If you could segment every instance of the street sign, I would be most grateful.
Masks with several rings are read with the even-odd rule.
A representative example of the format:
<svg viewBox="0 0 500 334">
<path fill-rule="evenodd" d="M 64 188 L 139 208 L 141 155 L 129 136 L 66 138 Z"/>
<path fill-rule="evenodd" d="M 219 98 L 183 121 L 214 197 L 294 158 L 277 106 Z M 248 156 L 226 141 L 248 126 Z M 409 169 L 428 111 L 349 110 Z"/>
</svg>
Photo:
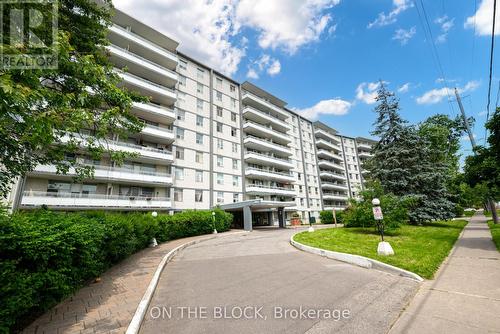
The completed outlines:
<svg viewBox="0 0 500 334">
<path fill-rule="evenodd" d="M 374 219 L 377 220 L 382 220 L 383 218 L 382 210 L 380 206 L 375 206 L 373 207 L 373 211 Z"/>
</svg>

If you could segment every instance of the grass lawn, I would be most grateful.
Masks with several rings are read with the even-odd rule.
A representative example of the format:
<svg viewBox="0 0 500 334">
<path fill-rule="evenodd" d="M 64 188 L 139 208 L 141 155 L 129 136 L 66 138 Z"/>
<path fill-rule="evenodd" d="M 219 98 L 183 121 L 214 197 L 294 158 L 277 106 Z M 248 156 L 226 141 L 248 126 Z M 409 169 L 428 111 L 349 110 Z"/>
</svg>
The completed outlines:
<svg viewBox="0 0 500 334">
<path fill-rule="evenodd" d="M 488 223 L 491 233 L 493 240 L 493 241 L 500 252 L 500 224 L 494 224 L 492 220 L 491 219 Z"/>
<path fill-rule="evenodd" d="M 346 228 L 324 229 L 310 233 L 306 231 L 295 236 L 295 241 L 314 247 L 364 256 L 411 271 L 430 280 L 442 262 L 449 253 L 463 228 L 468 222 L 461 220 L 456 221 L 436 222 L 420 226 L 404 225 L 400 228 L 387 234 L 385 240 L 389 242 L 394 249 L 395 255 L 391 256 L 378 256 L 377 247 L 380 238 L 373 228 Z"/>
</svg>

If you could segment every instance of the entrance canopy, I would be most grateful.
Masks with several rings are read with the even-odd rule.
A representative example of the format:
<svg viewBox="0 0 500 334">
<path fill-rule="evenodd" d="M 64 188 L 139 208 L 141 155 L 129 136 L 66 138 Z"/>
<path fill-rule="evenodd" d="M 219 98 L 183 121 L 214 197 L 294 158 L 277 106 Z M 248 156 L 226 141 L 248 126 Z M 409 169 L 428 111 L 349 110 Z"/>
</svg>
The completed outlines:
<svg viewBox="0 0 500 334">
<path fill-rule="evenodd" d="M 271 210 L 276 209 L 278 213 L 278 219 L 280 227 L 285 227 L 284 208 L 287 207 L 291 207 L 295 206 L 295 202 L 292 201 L 288 202 L 272 201 L 268 201 L 261 199 L 253 199 L 239 202 L 221 205 L 220 208 L 226 211 L 243 211 L 243 225 L 245 230 L 250 231 L 252 230 L 252 212 L 258 212 Z"/>
</svg>

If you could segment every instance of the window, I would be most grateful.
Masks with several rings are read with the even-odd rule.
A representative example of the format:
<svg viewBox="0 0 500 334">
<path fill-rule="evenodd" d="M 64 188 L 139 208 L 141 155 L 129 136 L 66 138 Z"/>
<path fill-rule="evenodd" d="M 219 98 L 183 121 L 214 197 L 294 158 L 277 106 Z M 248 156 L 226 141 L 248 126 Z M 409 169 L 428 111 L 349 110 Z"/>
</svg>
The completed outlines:
<svg viewBox="0 0 500 334">
<path fill-rule="evenodd" d="M 196 170 L 195 175 L 195 181 L 199 183 L 203 182 L 203 171 L 199 170 Z"/>
<path fill-rule="evenodd" d="M 180 91 L 177 91 L 177 100 L 180 102 L 185 102 L 185 100 L 186 94 Z"/>
<path fill-rule="evenodd" d="M 236 108 L 236 99 L 232 98 L 231 99 L 231 104 L 233 108 Z"/>
<path fill-rule="evenodd" d="M 234 84 L 233 86 L 231 83 L 230 88 L 230 92 L 235 92 L 236 88 Z"/>
<path fill-rule="evenodd" d="M 204 110 L 203 109 L 204 101 L 201 99 L 197 99 L 197 109 L 200 111 Z"/>
<path fill-rule="evenodd" d="M 203 191 L 201 190 L 195 190 L 195 202 L 203 202 Z"/>
<path fill-rule="evenodd" d="M 217 203 L 220 204 L 224 203 L 224 193 L 222 192 L 217 192 Z"/>
<path fill-rule="evenodd" d="M 231 121 L 236 122 L 237 116 L 237 114 L 233 112 L 231 112 Z"/>
<path fill-rule="evenodd" d="M 181 59 L 179 59 L 179 68 L 185 70 L 187 69 L 187 62 Z"/>
<path fill-rule="evenodd" d="M 301 180 L 301 173 L 298 173 L 298 180 Z"/>
<path fill-rule="evenodd" d="M 184 180 L 184 169 L 179 167 L 175 167 L 175 171 L 174 175 L 176 180 Z"/>
<path fill-rule="evenodd" d="M 216 83 L 219 88 L 222 87 L 223 81 L 221 78 L 216 78 Z"/>
<path fill-rule="evenodd" d="M 233 196 L 233 203 L 235 203 L 239 201 L 239 195 L 238 193 L 234 193 Z"/>
<path fill-rule="evenodd" d="M 184 86 L 186 86 L 186 78 L 185 76 L 179 75 L 179 85 Z"/>
<path fill-rule="evenodd" d="M 174 201 L 177 202 L 183 202 L 183 189 L 174 188 Z"/>
<path fill-rule="evenodd" d="M 197 68 L 197 78 L 199 79 L 203 79 L 204 77 L 204 73 L 205 71 L 203 69 Z"/>
<path fill-rule="evenodd" d="M 185 112 L 181 110 L 177 110 L 177 120 L 184 121 L 185 119 Z"/>
<path fill-rule="evenodd" d="M 203 134 L 197 133 L 196 134 L 196 143 L 201 145 L 202 143 L 203 145 Z"/>
<path fill-rule="evenodd" d="M 196 150 L 195 159 L 196 163 L 203 163 L 203 152 L 197 151 Z"/>
<path fill-rule="evenodd" d="M 217 140 L 217 148 L 219 149 L 223 149 L 223 140 L 219 138 Z"/>
<path fill-rule="evenodd" d="M 223 185 L 224 183 L 224 174 L 220 173 L 217 173 L 217 184 L 219 185 Z"/>
<path fill-rule="evenodd" d="M 233 169 L 238 169 L 238 160 L 236 159 L 232 159 L 232 165 Z"/>
<path fill-rule="evenodd" d="M 239 187 L 239 177 L 237 176 L 233 176 L 233 186 L 237 187 L 238 185 Z"/>
<path fill-rule="evenodd" d="M 234 143 L 232 143 L 232 151 L 233 153 L 237 153 L 238 151 L 238 144 Z"/>
<path fill-rule="evenodd" d="M 197 83 L 197 93 L 202 94 L 203 94 L 203 84 L 199 83 Z"/>
<path fill-rule="evenodd" d="M 182 139 L 183 141 L 184 137 L 184 129 L 178 128 L 176 128 L 176 138 L 178 139 Z"/>
<path fill-rule="evenodd" d="M 219 167 L 223 167 L 223 157 L 221 156 L 217 156 L 217 166 Z"/>
<path fill-rule="evenodd" d="M 219 106 L 215 107 L 217 108 L 217 116 L 219 117 L 223 117 L 223 108 Z"/>
<path fill-rule="evenodd" d="M 175 151 L 176 155 L 176 159 L 183 160 L 184 160 L 184 148 L 176 147 Z"/>
<path fill-rule="evenodd" d="M 216 125 L 216 131 L 221 133 L 223 130 L 222 131 L 223 124 L 219 122 L 217 122 Z"/>
<path fill-rule="evenodd" d="M 197 115 L 196 120 L 196 125 L 199 126 L 203 126 L 203 117 L 199 115 Z"/>
<path fill-rule="evenodd" d="M 231 136 L 236 137 L 237 135 L 237 129 L 233 127 L 231 129 Z"/>
<path fill-rule="evenodd" d="M 218 91 L 216 91 L 216 97 L 217 101 L 223 102 L 222 101 L 222 93 Z"/>
</svg>

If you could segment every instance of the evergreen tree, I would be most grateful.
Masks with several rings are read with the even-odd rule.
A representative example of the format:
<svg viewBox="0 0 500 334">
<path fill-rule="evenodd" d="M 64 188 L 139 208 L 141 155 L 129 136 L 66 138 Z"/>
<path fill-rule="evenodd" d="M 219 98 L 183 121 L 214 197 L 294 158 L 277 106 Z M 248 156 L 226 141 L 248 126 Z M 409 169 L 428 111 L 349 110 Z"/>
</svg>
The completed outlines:
<svg viewBox="0 0 500 334">
<path fill-rule="evenodd" d="M 449 199 L 449 195 L 446 188 L 446 179 L 447 165 L 435 158 L 432 142 L 420 134 L 416 126 L 410 126 L 399 116 L 399 102 L 393 93 L 388 91 L 383 83 L 381 83 L 377 99 L 379 103 L 375 109 L 378 116 L 374 124 L 374 130 L 372 134 L 380 137 L 380 140 L 373 150 L 374 156 L 366 163 L 372 179 L 379 180 L 386 192 L 402 197 L 413 198 L 413 205 L 409 212 L 409 217 L 412 222 L 422 222 L 437 219 L 450 218 L 453 214 L 453 204 Z"/>
</svg>

